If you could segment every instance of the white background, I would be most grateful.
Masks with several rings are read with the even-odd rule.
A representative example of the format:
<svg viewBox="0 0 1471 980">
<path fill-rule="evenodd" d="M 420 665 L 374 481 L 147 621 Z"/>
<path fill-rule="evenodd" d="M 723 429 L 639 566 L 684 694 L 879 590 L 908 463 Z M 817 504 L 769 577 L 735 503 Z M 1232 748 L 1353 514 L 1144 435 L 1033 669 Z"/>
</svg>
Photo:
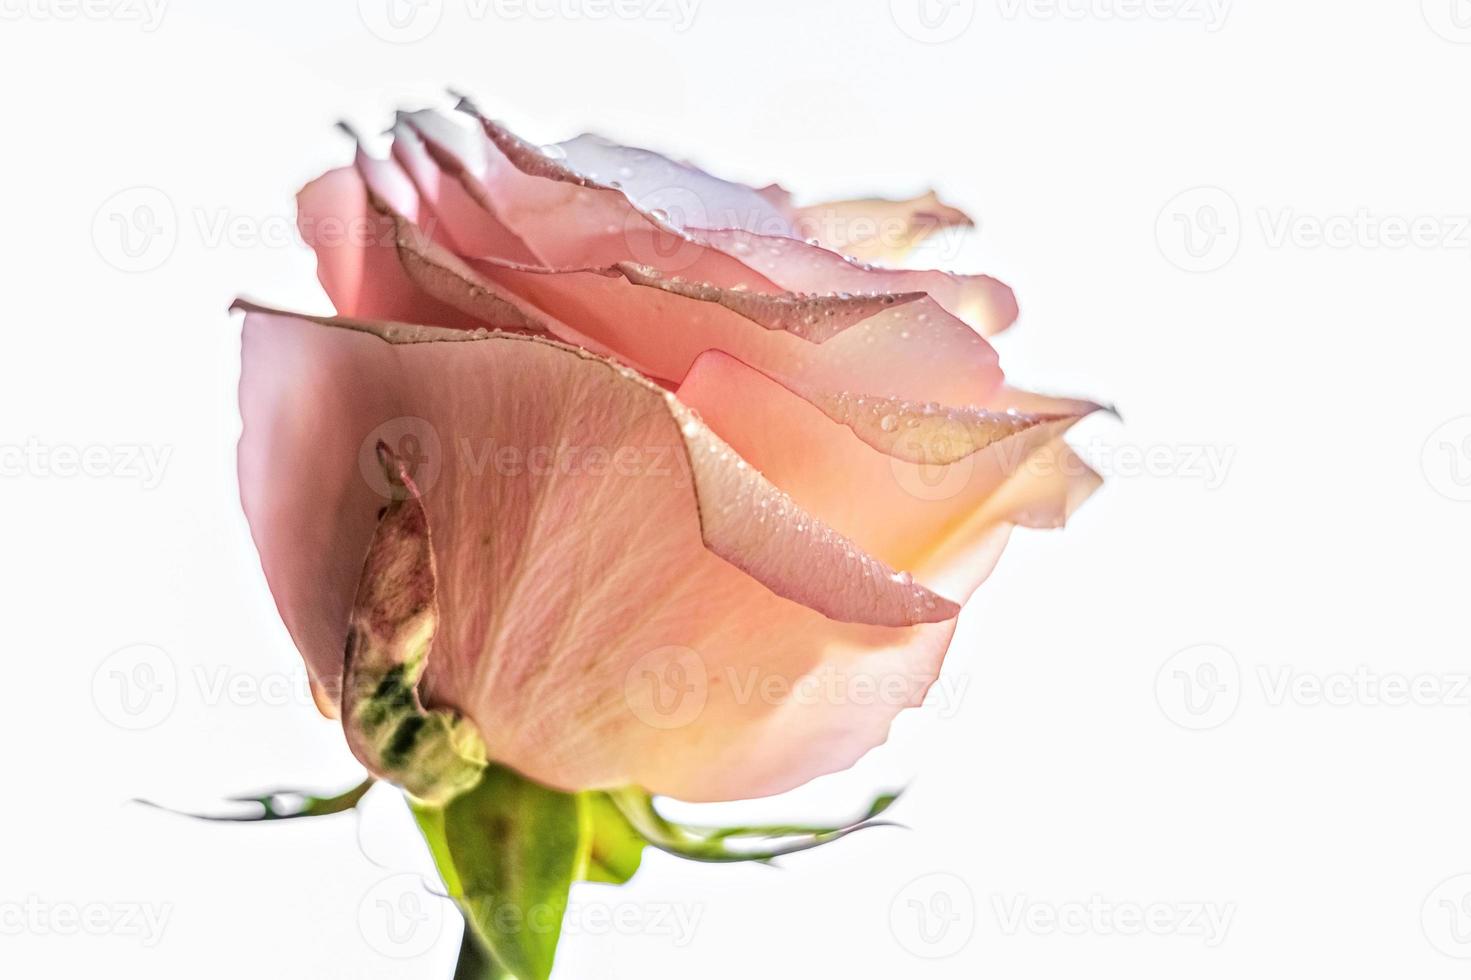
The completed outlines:
<svg viewBox="0 0 1471 980">
<path fill-rule="evenodd" d="M 771 868 L 690 866 L 653 854 L 629 888 L 579 890 L 558 978 L 1464 976 L 1471 939 L 1471 745 L 1466 556 L 1471 539 L 1470 230 L 1471 7 L 1462 0 L 1153 0 L 926 0 L 807 0 L 699 0 L 687 24 L 674 3 L 634 2 L 635 20 L 544 2 L 526 7 L 429 0 L 392 31 L 379 0 L 173 0 L 151 11 L 139 0 L 0 0 L 0 87 L 4 100 L 1 405 L 6 772 L 0 856 L 0 972 L 12 977 L 449 977 L 459 934 L 452 908 L 417 890 L 418 842 L 392 800 L 377 799 L 358 817 L 245 828 L 192 823 L 128 804 L 136 795 L 191 808 L 270 785 L 339 789 L 359 774 L 337 731 L 304 700 L 300 664 L 271 604 L 235 495 L 237 323 L 225 310 L 237 293 L 283 306 L 325 310 L 310 255 L 290 235 L 293 191 L 350 152 L 334 120 L 376 133 L 398 105 L 442 104 L 448 83 L 539 142 L 593 128 L 754 182 L 778 178 L 807 198 L 939 188 L 982 225 L 963 247 L 943 241 L 939 261 L 1003 276 L 1018 290 L 1024 316 L 999 349 L 1016 382 L 1116 401 L 1126 421 L 1090 420 L 1073 440 L 1110 480 L 1064 533 L 1021 533 L 965 614 L 945 671 L 951 699 L 904 717 L 891 743 L 855 769 L 779 799 L 719 808 L 715 818 L 845 816 L 879 788 L 911 784 L 894 814 L 912 830 L 876 830 Z M 122 252 L 119 219 L 162 231 L 136 256 Z M 414 911 L 419 925 L 390 932 L 382 904 Z M 118 697 L 152 666 L 154 700 Z M 68 909 L 96 916 L 94 936 L 67 928 Z M 92 475 L 57 472 L 92 446 Z M 1421 241 L 1405 245 L 1394 230 L 1421 218 Z"/>
</svg>

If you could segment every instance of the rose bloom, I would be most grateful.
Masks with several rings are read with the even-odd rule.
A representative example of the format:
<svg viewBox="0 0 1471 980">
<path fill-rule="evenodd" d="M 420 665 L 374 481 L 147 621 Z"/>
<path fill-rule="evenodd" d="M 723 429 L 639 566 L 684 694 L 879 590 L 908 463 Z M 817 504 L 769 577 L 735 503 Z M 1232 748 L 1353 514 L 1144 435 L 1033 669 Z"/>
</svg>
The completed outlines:
<svg viewBox="0 0 1471 980">
<path fill-rule="evenodd" d="M 930 194 L 912 201 L 864 200 L 798 207 L 782 188 L 735 185 L 683 163 L 590 136 L 538 149 L 461 103 L 462 115 L 400 113 L 387 159 L 359 150 L 353 165 L 324 174 L 299 193 L 299 219 L 336 317 L 282 313 L 244 302 L 239 475 L 245 511 L 282 619 L 306 661 L 324 713 L 340 712 L 345 639 L 368 547 L 393 489 L 380 462 L 380 445 L 404 462 L 426 513 L 437 582 L 437 627 L 419 693 L 425 705 L 461 713 L 479 729 L 489 757 L 560 790 L 633 786 L 697 802 L 773 794 L 850 765 L 883 740 L 896 713 L 921 701 L 940 668 L 961 605 L 988 575 L 1014 526 L 1057 527 L 1100 481 L 1064 444 L 1063 432 L 1098 406 L 1007 387 L 987 336 L 1010 326 L 1017 312 L 1010 289 L 988 277 L 877 267 L 847 256 L 894 261 L 932 232 L 970 222 Z"/>
</svg>

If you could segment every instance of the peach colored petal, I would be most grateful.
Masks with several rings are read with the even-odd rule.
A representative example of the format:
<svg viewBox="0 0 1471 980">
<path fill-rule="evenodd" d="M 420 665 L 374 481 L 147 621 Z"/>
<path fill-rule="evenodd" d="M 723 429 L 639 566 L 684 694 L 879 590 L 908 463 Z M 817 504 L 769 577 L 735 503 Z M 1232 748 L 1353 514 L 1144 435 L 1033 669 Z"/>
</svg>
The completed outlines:
<svg viewBox="0 0 1471 980">
<path fill-rule="evenodd" d="M 410 282 L 426 295 L 474 318 L 485 328 L 553 335 L 566 339 L 575 339 L 573 330 L 554 322 L 543 312 L 514 294 L 496 287 L 454 254 L 432 240 L 416 225 L 388 211 L 384 211 L 394 222 L 397 257 Z"/>
<path fill-rule="evenodd" d="M 394 219 L 372 206 L 370 192 L 361 173 L 352 166 L 328 172 L 305 186 L 298 196 L 298 224 L 305 240 L 314 248 L 318 263 L 318 277 L 339 315 L 388 320 L 420 320 L 467 329 L 483 325 L 472 318 L 423 294 L 406 275 L 395 251 L 396 229 Z M 391 182 L 392 171 L 385 167 L 374 171 L 384 192 L 395 196 L 399 204 L 412 212 L 413 200 L 404 196 L 405 184 Z"/>
<path fill-rule="evenodd" d="M 926 292 L 946 309 L 977 327 L 984 334 L 993 335 L 1014 324 L 1019 312 L 1012 289 L 990 276 L 953 274 L 945 272 L 890 269 L 864 264 L 799 239 L 758 235 L 741 229 L 689 230 L 690 238 L 740 259 L 747 266 L 784 289 L 802 292 Z"/>
<path fill-rule="evenodd" d="M 795 233 L 789 207 L 782 207 L 761 191 L 713 176 L 690 164 L 676 162 L 653 151 L 624 146 L 597 135 L 585 134 L 555 145 L 554 153 L 581 177 L 620 189 L 641 212 L 663 212 L 674 225 L 681 228 L 741 228 L 765 234 L 789 236 Z"/>
<path fill-rule="evenodd" d="M 701 357 L 677 392 L 681 401 L 693 408 L 745 458 L 801 504 L 877 558 L 911 571 L 924 583 L 959 602 L 968 597 L 990 571 L 1010 523 L 1035 524 L 1080 501 L 1081 490 L 1053 478 L 1053 468 L 1038 465 L 1080 415 L 1041 415 L 1019 418 L 1010 426 L 977 425 L 964 435 L 969 440 L 963 454 L 947 444 L 927 463 L 926 427 L 877 429 L 895 440 L 884 446 L 867 445 L 851 427 L 836 422 L 817 406 L 758 371 L 725 354 L 711 352 Z M 917 449 L 897 444 L 913 439 Z"/>
<path fill-rule="evenodd" d="M 583 175 L 559 158 L 560 147 L 547 151 L 527 143 L 462 100 L 459 108 L 478 120 L 485 139 L 478 144 L 459 127 L 433 112 L 413 113 L 403 117 L 428 141 L 451 153 L 480 180 L 498 213 L 553 269 L 604 267 L 628 260 L 724 288 L 748 288 L 757 292 L 842 293 L 928 292 L 939 304 L 990 335 L 1014 323 L 1018 311 L 1011 289 L 991 277 L 880 268 L 857 263 L 819 246 L 780 235 L 760 234 L 746 228 L 699 228 L 699 214 L 719 214 L 724 204 L 707 202 L 693 191 L 668 192 L 686 200 L 678 221 L 669 209 L 641 210 L 624 191 Z"/>
<path fill-rule="evenodd" d="M 543 259 L 504 223 L 477 178 L 460 163 L 454 154 L 437 149 L 420 137 L 417 131 L 401 117 L 393 130 L 392 154 L 412 179 L 418 194 L 427 202 L 427 209 L 443 229 L 449 244 L 461 254 L 490 256 L 518 263 L 540 264 Z M 412 213 L 401 208 L 394 209 L 414 221 Z"/>
<path fill-rule="evenodd" d="M 834 295 L 767 294 L 724 288 L 662 273 L 651 267 L 625 261 L 607 269 L 553 270 L 485 259 L 467 262 L 435 242 L 372 193 L 369 201 L 394 223 L 394 243 L 408 280 L 440 303 L 481 320 L 483 326 L 550 331 L 562 339 L 614 357 L 652 377 L 678 383 L 700 352 L 716 348 L 739 356 L 806 394 L 854 389 L 906 399 L 937 397 L 957 404 L 979 403 L 1002 382 L 994 351 L 975 333 L 924 294 Z M 359 155 L 359 165 L 373 186 L 404 199 L 403 188 L 386 186 L 378 171 L 397 170 Z"/>
<path fill-rule="evenodd" d="M 798 237 L 815 239 L 827 249 L 865 261 L 892 262 L 902 260 L 927 238 L 943 229 L 956 227 L 971 228 L 975 221 L 962 211 L 946 204 L 931 190 L 916 198 L 901 200 L 874 198 L 826 202 L 802 207 L 797 212 Z"/>
<path fill-rule="evenodd" d="M 338 681 L 348 610 L 383 495 L 371 475 L 379 440 L 411 460 L 434 537 L 441 618 L 424 690 L 426 704 L 455 707 L 473 717 L 493 757 L 564 789 L 633 783 L 688 799 L 723 799 L 776 792 L 849 764 L 882 739 L 895 712 L 923 697 L 949 641 L 956 609 L 826 527 L 769 483 L 669 394 L 601 358 L 532 337 L 296 317 L 248 308 L 243 348 L 241 492 L 271 588 L 315 678 L 330 688 Z M 645 675 L 674 662 L 697 671 L 699 709 L 673 726 L 642 693 Z M 772 698 L 770 687 L 816 682 L 835 673 L 847 684 L 890 682 L 894 697 Z"/>
<path fill-rule="evenodd" d="M 476 115 L 477 129 L 469 130 L 432 111 L 408 113 L 401 118 L 427 145 L 448 156 L 481 185 L 489 206 L 548 268 L 608 267 L 621 261 L 636 261 L 727 285 L 745 282 L 752 289 L 776 291 L 770 282 L 723 252 L 690 241 L 675 225 L 639 211 L 620 190 L 588 180 L 490 120 Z"/>
<path fill-rule="evenodd" d="M 1003 380 L 994 350 L 978 335 L 926 296 L 864 297 L 765 295 L 661 276 L 651 270 L 626 264 L 607 269 L 555 271 L 511 267 L 506 264 L 475 261 L 468 263 L 490 283 L 546 312 L 550 323 L 570 326 L 579 336 L 565 338 L 608 352 L 650 376 L 678 383 L 701 353 L 711 349 L 725 350 L 805 393 L 861 390 L 908 399 L 936 398 L 963 405 L 988 399 Z"/>
</svg>

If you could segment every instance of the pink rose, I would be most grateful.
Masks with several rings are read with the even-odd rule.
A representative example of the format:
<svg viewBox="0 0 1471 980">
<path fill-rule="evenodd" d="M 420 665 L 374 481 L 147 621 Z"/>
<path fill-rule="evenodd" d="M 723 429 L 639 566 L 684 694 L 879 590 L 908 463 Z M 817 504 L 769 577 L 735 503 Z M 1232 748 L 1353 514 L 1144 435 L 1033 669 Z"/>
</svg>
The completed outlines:
<svg viewBox="0 0 1471 980">
<path fill-rule="evenodd" d="M 920 701 L 939 670 L 962 604 L 991 570 L 1013 526 L 1057 527 L 1100 480 L 1065 447 L 1063 432 L 1098 406 L 1010 389 L 984 336 L 1005 329 L 1017 315 L 1010 289 L 988 277 L 865 266 L 838 251 L 891 260 L 933 230 L 970 221 L 938 200 L 845 202 L 798 208 L 780 187 L 745 188 L 660 156 L 586 135 L 554 147 L 534 148 L 464 104 L 461 120 L 426 111 L 399 115 L 388 160 L 365 153 L 301 191 L 299 225 L 315 249 L 334 319 L 244 307 L 239 466 L 243 503 L 278 609 L 309 667 L 324 712 L 341 711 L 345 644 L 355 607 L 377 595 L 363 568 L 382 515 L 408 491 L 413 510 L 393 518 L 421 534 L 414 553 L 432 564 L 432 644 L 416 694 L 424 706 L 464 715 L 483 738 L 485 756 L 566 791 L 631 785 L 694 801 L 774 794 L 849 765 L 884 740 L 894 715 Z M 378 775 L 389 775 L 371 752 L 359 754 Z"/>
</svg>

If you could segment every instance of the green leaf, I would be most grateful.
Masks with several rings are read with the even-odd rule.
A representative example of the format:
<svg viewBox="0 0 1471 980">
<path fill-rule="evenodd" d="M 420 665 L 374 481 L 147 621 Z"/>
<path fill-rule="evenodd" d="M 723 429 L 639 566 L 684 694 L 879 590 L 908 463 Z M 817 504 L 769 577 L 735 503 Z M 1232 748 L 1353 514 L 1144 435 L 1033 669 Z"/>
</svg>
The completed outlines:
<svg viewBox="0 0 1471 980">
<path fill-rule="evenodd" d="M 354 809 L 376 780 L 370 777 L 356 787 L 337 795 L 322 797 L 295 790 L 277 790 L 262 794 L 231 797 L 229 802 L 247 804 L 259 808 L 253 812 L 244 814 L 199 814 L 170 809 L 147 800 L 137 800 L 143 805 L 199 820 L 218 822 L 260 822 L 332 815 Z"/>
<path fill-rule="evenodd" d="M 550 975 L 574 876 L 581 856 L 579 809 L 576 797 L 540 786 L 501 766 L 488 766 L 479 783 L 441 809 L 418 802 L 412 806 L 447 887 L 493 961 L 519 980 L 546 980 Z"/>
<path fill-rule="evenodd" d="M 516 980 L 497 963 L 496 963 L 474 932 L 473 927 L 467 919 L 453 980 Z"/>
<path fill-rule="evenodd" d="M 584 792 L 577 794 L 581 827 L 583 854 L 578 876 L 579 880 L 620 885 L 632 878 L 640 866 L 646 843 L 608 795 L 602 792 Z"/>
<path fill-rule="evenodd" d="M 726 828 L 713 828 L 679 824 L 665 819 L 658 811 L 651 796 L 641 789 L 628 788 L 607 794 L 636 831 L 651 845 L 670 854 L 695 861 L 719 863 L 748 862 L 769 862 L 781 856 L 815 848 L 838 840 L 860 830 L 893 824 L 875 819 L 897 800 L 897 794 L 886 794 L 875 799 L 862 818 L 840 826 L 811 826 L 781 825 Z M 757 847 L 733 848 L 730 841 L 758 841 Z"/>
<path fill-rule="evenodd" d="M 725 828 L 703 827 L 683 825 L 685 830 L 703 837 L 708 841 L 756 838 L 772 839 L 776 838 L 829 836 L 845 828 L 826 826 L 794 825 L 775 825 Z M 876 822 L 876 818 L 888 809 L 898 798 L 897 792 L 879 796 L 871 804 L 865 815 L 847 826 L 852 829 L 879 826 L 896 826 L 887 822 Z"/>
</svg>

